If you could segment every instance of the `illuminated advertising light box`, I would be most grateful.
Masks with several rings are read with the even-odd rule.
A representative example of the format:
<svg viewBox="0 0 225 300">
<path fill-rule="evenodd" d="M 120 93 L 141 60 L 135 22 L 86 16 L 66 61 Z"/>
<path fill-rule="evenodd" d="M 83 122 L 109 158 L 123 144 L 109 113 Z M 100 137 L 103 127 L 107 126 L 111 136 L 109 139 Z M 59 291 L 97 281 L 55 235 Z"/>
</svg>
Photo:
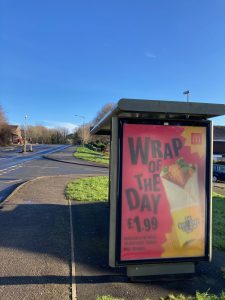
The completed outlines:
<svg viewBox="0 0 225 300">
<path fill-rule="evenodd" d="M 125 119 L 119 119 L 119 179 L 117 213 L 116 265 L 124 265 L 162 261 L 166 262 L 177 261 L 196 261 L 209 259 L 210 197 L 210 162 L 211 150 L 210 121 L 156 121 Z"/>
</svg>

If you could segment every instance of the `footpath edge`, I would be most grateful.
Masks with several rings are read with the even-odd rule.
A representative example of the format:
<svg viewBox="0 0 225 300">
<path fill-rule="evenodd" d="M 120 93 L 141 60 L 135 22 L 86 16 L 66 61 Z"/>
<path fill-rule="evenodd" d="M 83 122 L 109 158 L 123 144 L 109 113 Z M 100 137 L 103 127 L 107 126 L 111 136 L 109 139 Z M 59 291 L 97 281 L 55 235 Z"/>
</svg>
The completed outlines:
<svg viewBox="0 0 225 300">
<path fill-rule="evenodd" d="M 109 167 L 109 166 L 101 164 L 93 163 L 94 164 L 87 162 L 89 161 L 72 161 L 59 159 L 48 156 L 43 155 L 42 157 L 45 159 L 46 159 L 59 162 L 74 164 L 79 165 L 93 167 L 104 168 L 108 169 Z"/>
</svg>

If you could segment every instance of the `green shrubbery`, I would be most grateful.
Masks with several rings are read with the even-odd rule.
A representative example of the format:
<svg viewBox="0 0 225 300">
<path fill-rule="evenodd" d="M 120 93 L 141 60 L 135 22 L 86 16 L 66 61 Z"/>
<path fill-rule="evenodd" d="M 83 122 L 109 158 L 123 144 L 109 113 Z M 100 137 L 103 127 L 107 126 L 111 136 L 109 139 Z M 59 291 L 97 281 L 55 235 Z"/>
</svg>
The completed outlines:
<svg viewBox="0 0 225 300">
<path fill-rule="evenodd" d="M 99 142 L 95 142 L 91 143 L 84 145 L 91 150 L 97 151 L 104 152 L 106 151 L 107 145 L 103 143 Z"/>
<path fill-rule="evenodd" d="M 213 193 L 213 225 L 212 227 L 213 231 L 212 235 L 213 241 L 213 247 L 218 249 L 221 250 L 225 251 L 225 233 L 224 229 L 225 225 L 225 196 L 219 195 L 220 194 Z"/>
</svg>

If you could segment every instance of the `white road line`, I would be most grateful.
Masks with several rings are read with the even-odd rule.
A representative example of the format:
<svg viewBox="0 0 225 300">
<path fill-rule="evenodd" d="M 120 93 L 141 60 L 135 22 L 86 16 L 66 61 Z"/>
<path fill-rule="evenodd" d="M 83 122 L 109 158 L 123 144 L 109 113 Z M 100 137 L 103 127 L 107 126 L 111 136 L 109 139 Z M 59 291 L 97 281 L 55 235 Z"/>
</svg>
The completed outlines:
<svg viewBox="0 0 225 300">
<path fill-rule="evenodd" d="M 0 172 L 3 172 L 9 169 L 7 168 L 3 169 L 1 169 Z"/>
<path fill-rule="evenodd" d="M 0 176 L 7 173 L 11 171 L 15 171 L 17 169 L 22 167 L 22 165 L 15 165 L 10 167 L 9 167 L 5 169 L 0 170 L 1 174 L 0 172 Z"/>
<path fill-rule="evenodd" d="M 15 179 L 15 180 L 6 181 L 0 182 L 4 184 L 5 184 L 17 182 L 22 180 L 18 179 Z"/>
<path fill-rule="evenodd" d="M 22 165 L 20 164 L 16 165 L 14 165 L 4 169 L 0 170 L 1 171 L 2 171 L 14 168 L 22 167 Z"/>
<path fill-rule="evenodd" d="M 2 169 L 0 170 L 1 172 L 4 171 L 8 170 L 12 168 L 15 168 L 17 166 L 15 165 L 4 169 Z"/>
<path fill-rule="evenodd" d="M 76 282 L 75 278 L 76 272 L 75 260 L 74 249 L 74 237 L 73 226 L 72 211 L 71 206 L 71 202 L 72 201 L 68 200 L 69 207 L 70 219 L 70 225 L 71 243 L 71 274 L 72 278 L 71 282 L 72 292 L 72 300 L 77 300 Z"/>
</svg>

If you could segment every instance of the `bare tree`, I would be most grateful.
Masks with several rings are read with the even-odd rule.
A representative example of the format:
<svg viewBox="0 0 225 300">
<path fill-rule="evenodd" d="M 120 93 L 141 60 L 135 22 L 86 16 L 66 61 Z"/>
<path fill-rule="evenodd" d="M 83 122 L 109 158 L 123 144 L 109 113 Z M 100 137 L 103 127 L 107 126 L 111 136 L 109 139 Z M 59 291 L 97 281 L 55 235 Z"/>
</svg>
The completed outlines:
<svg viewBox="0 0 225 300">
<path fill-rule="evenodd" d="M 64 145 L 67 141 L 67 137 L 69 133 L 69 130 L 67 128 L 63 127 L 62 127 L 58 129 L 61 136 L 61 140 Z"/>
<path fill-rule="evenodd" d="M 106 104 L 102 107 L 102 108 L 97 114 L 92 123 L 93 123 L 93 125 L 97 124 L 111 109 L 112 111 L 113 106 L 114 108 L 114 103 L 108 103 Z"/>
<path fill-rule="evenodd" d="M 78 136 L 79 140 L 78 138 L 77 142 L 82 143 L 84 143 L 85 144 L 90 142 L 90 124 L 88 123 L 86 124 L 84 124 L 79 127 L 78 128 L 75 133 L 76 139 Z"/>
<path fill-rule="evenodd" d="M 29 126 L 26 128 L 27 132 L 27 138 L 32 140 L 33 143 L 48 144 L 63 144 L 67 143 L 68 128 L 47 128 L 41 125 L 37 125 L 35 126 Z M 23 126 L 23 130 L 24 132 L 24 128 Z"/>
<path fill-rule="evenodd" d="M 57 129 L 52 129 L 51 131 L 51 135 L 52 143 L 59 144 L 63 144 L 67 143 L 67 137 L 68 133 L 69 133 L 67 128 L 55 128 Z"/>
<path fill-rule="evenodd" d="M 27 132 L 27 138 L 32 140 L 33 143 L 51 143 L 50 134 L 49 129 L 41 125 L 37 125 L 35 126 L 27 126 L 26 130 Z M 22 130 L 24 131 L 24 126 L 22 126 Z"/>
<path fill-rule="evenodd" d="M 0 107 L 0 125 L 7 123 L 5 115 L 3 110 L 1 106 Z"/>
<path fill-rule="evenodd" d="M 10 129 L 7 122 L 4 112 L 1 106 L 0 107 L 0 145 L 5 145 L 9 144 L 10 138 Z"/>
<path fill-rule="evenodd" d="M 94 125 L 95 125 L 114 107 L 114 103 L 107 103 L 109 104 L 105 104 L 102 108 L 97 114 L 92 123 Z M 109 144 L 109 140 L 110 140 L 108 135 L 93 135 L 92 134 L 91 139 L 93 143 L 98 143 Z"/>
</svg>

